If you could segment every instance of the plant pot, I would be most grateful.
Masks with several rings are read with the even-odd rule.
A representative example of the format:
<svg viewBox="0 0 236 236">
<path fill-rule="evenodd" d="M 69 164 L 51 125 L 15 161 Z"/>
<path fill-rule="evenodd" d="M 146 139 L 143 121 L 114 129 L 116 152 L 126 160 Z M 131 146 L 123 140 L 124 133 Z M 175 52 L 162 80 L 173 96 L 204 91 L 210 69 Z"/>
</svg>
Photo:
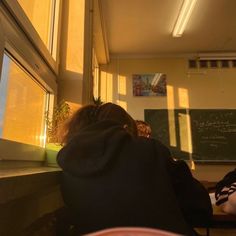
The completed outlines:
<svg viewBox="0 0 236 236">
<path fill-rule="evenodd" d="M 46 160 L 47 166 L 58 167 L 57 160 L 56 161 L 57 154 L 62 147 L 60 144 L 56 143 L 49 143 L 45 145 L 47 146 L 45 148 L 46 156 Z"/>
</svg>

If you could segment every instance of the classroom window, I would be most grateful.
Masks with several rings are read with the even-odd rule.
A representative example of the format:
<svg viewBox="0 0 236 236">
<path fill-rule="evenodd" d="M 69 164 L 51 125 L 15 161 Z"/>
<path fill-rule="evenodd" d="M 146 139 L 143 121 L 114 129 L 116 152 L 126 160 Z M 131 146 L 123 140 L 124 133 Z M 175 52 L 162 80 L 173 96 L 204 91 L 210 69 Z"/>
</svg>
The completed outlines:
<svg viewBox="0 0 236 236">
<path fill-rule="evenodd" d="M 45 144 L 45 115 L 47 104 L 47 93 L 40 84 L 35 81 L 32 75 L 21 66 L 15 59 L 5 52 L 3 57 L 3 61 L 0 84 L 0 138 L 27 144 L 29 144 L 43 147 Z"/>
<path fill-rule="evenodd" d="M 58 15 L 58 9 L 57 5 L 59 4 L 59 0 L 17 0 L 20 5 L 28 18 L 37 32 L 44 43 L 47 47 L 54 59 L 56 59 L 56 47 L 57 37 Z"/>
</svg>

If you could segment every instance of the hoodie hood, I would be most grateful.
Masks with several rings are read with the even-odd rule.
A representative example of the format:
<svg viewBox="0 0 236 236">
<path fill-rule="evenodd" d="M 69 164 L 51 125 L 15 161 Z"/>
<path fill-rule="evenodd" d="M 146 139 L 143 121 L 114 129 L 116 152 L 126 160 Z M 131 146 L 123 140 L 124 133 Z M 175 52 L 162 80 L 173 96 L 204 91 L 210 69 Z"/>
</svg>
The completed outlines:
<svg viewBox="0 0 236 236">
<path fill-rule="evenodd" d="M 60 150 L 57 157 L 57 161 L 60 167 L 66 172 L 71 174 L 75 176 L 88 176 L 97 174 L 101 171 L 105 169 L 119 155 L 123 143 L 132 138 L 130 134 L 128 134 L 121 125 L 113 121 L 105 120 L 107 121 L 98 122 L 94 124 L 89 126 L 82 130 L 67 144 Z"/>
</svg>

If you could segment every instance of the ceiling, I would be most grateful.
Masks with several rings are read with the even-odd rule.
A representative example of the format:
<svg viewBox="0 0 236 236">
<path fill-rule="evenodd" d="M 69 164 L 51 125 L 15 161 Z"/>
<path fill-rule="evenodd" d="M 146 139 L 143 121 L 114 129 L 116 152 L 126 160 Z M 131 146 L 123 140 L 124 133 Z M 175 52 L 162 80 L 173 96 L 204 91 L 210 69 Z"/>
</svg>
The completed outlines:
<svg viewBox="0 0 236 236">
<path fill-rule="evenodd" d="M 182 37 L 176 38 L 172 38 L 172 31 L 182 4 L 183 0 L 100 0 L 100 8 L 106 35 L 108 49 L 110 54 L 121 55 L 151 55 L 155 56 L 160 55 L 193 54 L 203 52 L 229 52 L 236 51 L 236 0 L 198 0 L 193 11 Z"/>
</svg>

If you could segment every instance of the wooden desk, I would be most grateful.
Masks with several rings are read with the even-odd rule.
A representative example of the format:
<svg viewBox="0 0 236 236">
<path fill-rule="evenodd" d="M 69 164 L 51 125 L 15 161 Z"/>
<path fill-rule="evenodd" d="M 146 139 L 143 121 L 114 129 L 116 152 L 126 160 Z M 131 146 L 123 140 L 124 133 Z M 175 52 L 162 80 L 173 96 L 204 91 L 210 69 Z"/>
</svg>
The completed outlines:
<svg viewBox="0 0 236 236">
<path fill-rule="evenodd" d="M 236 215 L 230 215 L 223 212 L 222 212 L 218 206 L 214 205 L 213 208 L 213 218 L 210 227 L 219 228 L 236 228 Z"/>
<path fill-rule="evenodd" d="M 213 209 L 213 216 L 211 222 L 210 221 L 208 225 L 197 225 L 196 228 L 205 228 L 206 230 L 206 235 L 209 236 L 210 236 L 210 229 L 236 229 L 236 216 L 234 215 L 230 215 L 223 212 L 222 212 L 220 208 L 214 204 L 212 205 Z"/>
<path fill-rule="evenodd" d="M 210 229 L 216 228 L 221 229 L 236 229 L 236 216 L 234 215 L 230 215 L 223 212 L 221 210 L 219 207 L 215 205 L 215 199 L 214 195 L 216 182 L 213 182 L 203 181 L 201 182 L 208 191 L 211 199 L 213 210 L 213 216 L 211 222 L 208 224 L 210 225 L 200 226 L 200 228 L 206 228 L 206 235 L 209 236 L 210 234 Z"/>
<path fill-rule="evenodd" d="M 210 236 L 210 229 L 233 229 L 235 228 L 236 230 L 236 216 L 227 214 L 221 211 L 219 207 L 215 205 L 213 205 L 213 217 L 211 221 L 208 226 L 204 226 L 206 227 L 206 235 L 209 236 Z"/>
</svg>

